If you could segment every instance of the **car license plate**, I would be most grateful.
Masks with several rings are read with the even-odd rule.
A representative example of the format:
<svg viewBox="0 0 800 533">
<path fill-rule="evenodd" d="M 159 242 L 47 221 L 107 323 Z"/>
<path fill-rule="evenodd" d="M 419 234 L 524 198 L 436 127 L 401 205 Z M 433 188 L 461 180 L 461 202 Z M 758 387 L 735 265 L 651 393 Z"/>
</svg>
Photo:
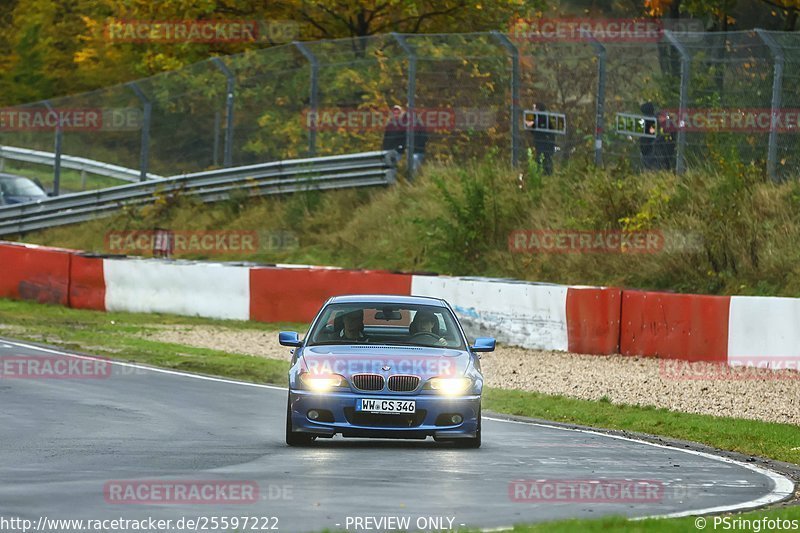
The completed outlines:
<svg viewBox="0 0 800 533">
<path fill-rule="evenodd" d="M 411 414 L 415 413 L 415 401 L 384 399 L 358 399 L 356 403 L 356 411 L 361 411 L 375 413 L 384 413 Z"/>
</svg>

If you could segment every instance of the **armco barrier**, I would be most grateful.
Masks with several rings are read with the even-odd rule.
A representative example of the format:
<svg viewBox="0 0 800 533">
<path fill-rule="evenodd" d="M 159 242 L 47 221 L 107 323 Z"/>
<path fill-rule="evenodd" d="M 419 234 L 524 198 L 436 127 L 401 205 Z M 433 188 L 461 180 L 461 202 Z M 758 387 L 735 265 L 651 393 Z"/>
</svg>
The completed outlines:
<svg viewBox="0 0 800 533">
<path fill-rule="evenodd" d="M 620 352 L 624 355 L 640 355 L 682 359 L 690 361 L 727 361 L 728 345 L 728 322 L 730 297 L 674 294 L 625 290 L 622 296 L 620 340 Z"/>
<path fill-rule="evenodd" d="M 250 269 L 250 319 L 267 322 L 281 321 L 310 322 L 326 299 L 332 296 L 348 294 L 388 294 L 409 295 L 411 288 L 411 275 L 390 273 L 379 271 L 357 271 L 338 269 L 312 268 L 283 268 L 255 267 Z"/>
<path fill-rule="evenodd" d="M 69 299 L 69 306 L 75 308 L 105 311 L 105 280 L 102 258 L 89 255 L 73 254 L 71 260 L 70 268 Z"/>
<path fill-rule="evenodd" d="M 70 274 L 71 251 L 32 245 L 9 243 L 1 243 L 0 248 L 0 297 L 37 301 L 41 303 L 49 303 L 68 305 Z"/>
</svg>

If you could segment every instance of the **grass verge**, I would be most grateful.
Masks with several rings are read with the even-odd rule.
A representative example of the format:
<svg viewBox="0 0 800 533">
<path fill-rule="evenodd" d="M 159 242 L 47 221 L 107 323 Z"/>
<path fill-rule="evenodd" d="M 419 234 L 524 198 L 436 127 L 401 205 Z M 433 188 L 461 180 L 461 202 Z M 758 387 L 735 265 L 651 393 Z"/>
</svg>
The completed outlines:
<svg viewBox="0 0 800 533">
<path fill-rule="evenodd" d="M 701 443 L 722 449 L 800 464 L 800 427 L 793 425 L 696 414 L 675 412 L 662 408 L 616 404 L 602 401 L 592 401 L 530 392 L 490 388 L 484 391 L 483 405 L 488 409 L 498 412 L 544 419 L 559 422 L 653 434 Z"/>
<path fill-rule="evenodd" d="M 165 326 L 211 326 L 262 331 L 273 334 L 282 329 L 305 330 L 306 324 L 233 321 L 156 314 L 152 315 L 119 312 L 105 313 L 0 299 L 0 335 L 37 341 L 104 356 L 177 370 L 222 376 L 252 382 L 285 385 L 288 363 L 283 361 L 142 339 L 143 334 Z M 718 448 L 800 464 L 800 426 L 674 412 L 664 409 L 597 402 L 530 392 L 489 388 L 484 392 L 484 407 L 493 411 L 594 427 L 642 432 L 698 442 Z M 516 532 L 561 531 L 599 531 L 610 529 L 625 531 L 685 531 L 694 528 L 695 517 L 665 520 L 630 521 L 623 517 L 608 517 L 600 519 L 573 520 L 516 526 Z M 800 506 L 766 511 L 758 511 L 736 515 L 735 519 L 766 520 L 800 520 Z M 723 517 L 707 517 L 707 527 L 711 528 L 714 520 Z"/>
</svg>

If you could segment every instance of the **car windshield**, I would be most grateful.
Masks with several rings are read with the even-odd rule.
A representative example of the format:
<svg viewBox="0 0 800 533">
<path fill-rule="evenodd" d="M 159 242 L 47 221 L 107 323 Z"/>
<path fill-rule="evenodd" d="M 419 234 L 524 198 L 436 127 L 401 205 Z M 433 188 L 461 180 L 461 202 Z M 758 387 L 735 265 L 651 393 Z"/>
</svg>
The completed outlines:
<svg viewBox="0 0 800 533">
<path fill-rule="evenodd" d="M 0 190 L 2 190 L 3 194 L 9 196 L 47 196 L 35 183 L 28 179 L 19 177 L 21 178 L 0 178 Z"/>
<path fill-rule="evenodd" d="M 464 341 L 455 319 L 449 309 L 440 306 L 384 304 L 366 303 L 362 304 L 349 303 L 345 304 L 331 304 L 325 307 L 309 335 L 310 345 L 368 343 L 399 345 L 408 345 L 465 349 Z"/>
</svg>

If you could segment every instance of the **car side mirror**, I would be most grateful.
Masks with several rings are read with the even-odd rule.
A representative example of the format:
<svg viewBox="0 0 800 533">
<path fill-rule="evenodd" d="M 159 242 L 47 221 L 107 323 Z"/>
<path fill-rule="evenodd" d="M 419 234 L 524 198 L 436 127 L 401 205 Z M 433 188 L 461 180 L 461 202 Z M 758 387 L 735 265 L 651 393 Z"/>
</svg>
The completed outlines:
<svg viewBox="0 0 800 533">
<path fill-rule="evenodd" d="M 284 331 L 279 333 L 279 342 L 282 346 L 297 347 L 301 346 L 301 341 L 299 340 L 298 333 L 293 331 Z"/>
<path fill-rule="evenodd" d="M 481 338 L 476 338 L 475 343 L 469 348 L 474 352 L 491 352 L 495 350 L 496 345 L 496 341 L 494 338 L 485 337 Z"/>
</svg>

